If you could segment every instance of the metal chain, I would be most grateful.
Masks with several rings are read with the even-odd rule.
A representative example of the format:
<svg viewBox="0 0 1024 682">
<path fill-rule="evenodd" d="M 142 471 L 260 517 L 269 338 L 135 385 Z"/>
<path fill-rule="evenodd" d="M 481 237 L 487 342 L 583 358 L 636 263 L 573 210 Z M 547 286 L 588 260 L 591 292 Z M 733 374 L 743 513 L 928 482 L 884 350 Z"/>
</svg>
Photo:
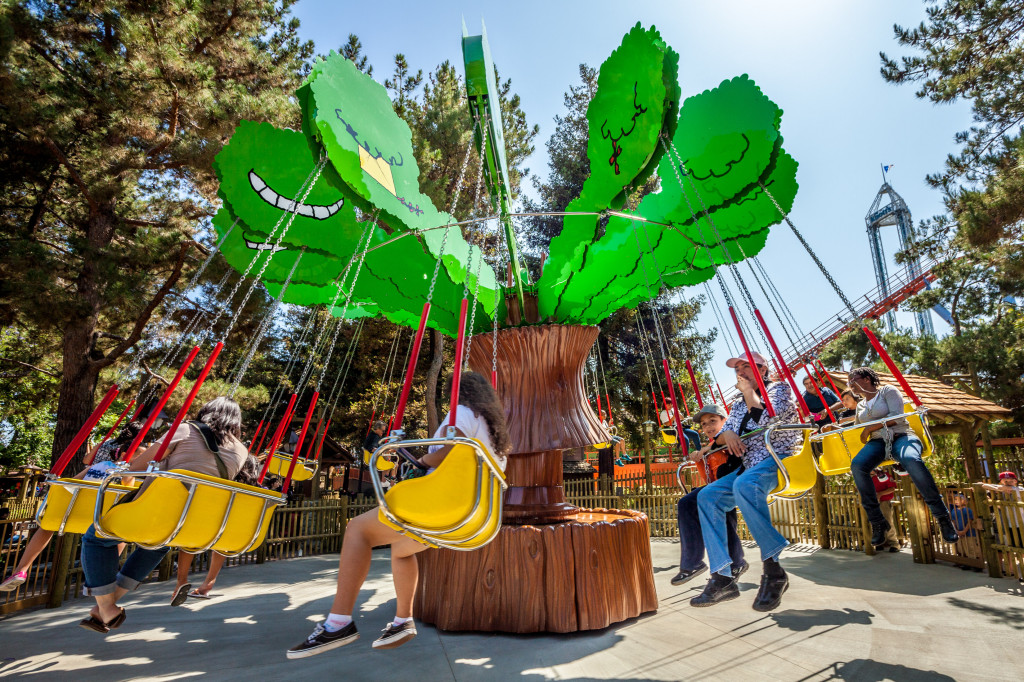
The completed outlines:
<svg viewBox="0 0 1024 682">
<path fill-rule="evenodd" d="M 329 346 L 315 391 L 319 392 L 321 386 L 329 365 L 329 361 L 333 354 L 339 332 L 351 301 L 369 246 L 373 236 L 373 230 L 368 228 L 368 233 L 364 247 L 357 263 L 355 272 L 353 276 L 352 282 L 347 293 L 340 317 Z M 372 225 L 376 226 L 376 215 L 372 221 Z M 343 283 L 347 274 L 347 268 L 345 273 L 342 277 Z"/>
<path fill-rule="evenodd" d="M 273 238 L 282 221 L 288 216 L 287 221 L 276 240 L 268 250 L 268 256 L 259 269 L 236 311 L 231 317 L 227 326 L 220 338 L 221 341 L 226 341 L 238 318 L 248 301 L 298 214 L 296 210 L 284 212 L 267 239 L 268 244 Z M 297 203 L 303 204 L 318 181 L 328 160 L 325 154 L 311 171 L 312 181 L 307 177 L 304 191 Z M 228 308 L 243 281 L 259 258 L 260 251 L 249 264 L 236 285 L 225 301 L 225 306 L 215 316 L 210 325 L 210 330 Z M 293 198 L 292 205 L 294 210 L 296 202 Z"/>
<path fill-rule="evenodd" d="M 372 236 L 372 228 L 375 224 L 376 218 L 366 222 L 366 226 L 363 231 L 350 258 L 336 284 L 335 292 L 330 303 L 325 310 L 326 317 L 318 332 L 310 351 L 310 355 L 304 368 L 295 392 L 301 396 L 304 391 L 306 383 L 311 374 L 316 355 L 326 332 L 332 320 L 336 320 L 335 325 L 335 333 L 342 320 L 333 317 L 332 312 L 339 298 L 351 267 L 360 252 L 360 247 L 368 234 Z M 354 290 L 354 281 L 351 288 Z"/>
<path fill-rule="evenodd" d="M 294 262 L 281 289 L 270 310 L 264 318 L 254 337 L 244 358 L 234 377 L 228 397 L 233 397 L 239 386 L 241 381 L 248 369 L 261 341 L 270 327 L 273 320 L 281 306 L 284 294 L 289 286 L 300 261 L 305 252 L 305 247 L 299 253 Z"/>
<path fill-rule="evenodd" d="M 804 338 L 806 335 L 793 314 L 785 300 L 780 293 L 757 256 L 752 257 L 755 265 L 762 275 L 769 289 L 780 308 L 789 321 L 791 327 L 799 338 Z"/>
<path fill-rule="evenodd" d="M 710 286 L 709 287 L 706 281 L 703 284 L 706 292 L 718 325 L 723 331 L 723 336 L 729 351 L 734 357 L 738 354 L 732 338 L 731 326 L 726 325 L 718 304 L 712 293 Z"/>
<path fill-rule="evenodd" d="M 265 410 L 263 418 L 265 420 L 270 416 L 275 413 L 282 400 L 285 390 L 286 382 L 290 380 L 292 372 L 297 364 L 298 355 L 303 345 L 306 341 L 316 322 L 317 316 L 315 312 L 308 316 L 298 340 L 293 347 L 294 351 L 291 355 L 284 371 L 285 378 L 278 385 Z"/>
<path fill-rule="evenodd" d="M 481 248 L 477 246 L 478 254 L 478 258 L 475 276 L 476 280 L 471 304 L 472 308 L 470 316 L 469 325 L 466 335 L 466 343 L 464 355 L 465 362 L 465 366 L 469 368 L 469 359 L 472 342 L 477 307 L 479 299 L 480 277 L 480 273 L 483 261 L 483 252 Z"/>
<path fill-rule="evenodd" d="M 836 293 L 853 316 L 852 320 L 856 320 L 860 317 L 851 303 L 800 232 L 795 226 L 781 206 L 764 184 L 759 181 L 759 185 L 772 202 L 794 234 L 820 270 Z"/>
</svg>

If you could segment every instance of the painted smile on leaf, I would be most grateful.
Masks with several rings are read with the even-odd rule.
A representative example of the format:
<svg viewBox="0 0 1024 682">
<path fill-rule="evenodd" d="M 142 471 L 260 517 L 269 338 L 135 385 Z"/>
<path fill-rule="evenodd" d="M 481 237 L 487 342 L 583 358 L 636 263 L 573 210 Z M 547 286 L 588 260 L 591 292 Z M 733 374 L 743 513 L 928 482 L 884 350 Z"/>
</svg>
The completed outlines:
<svg viewBox="0 0 1024 682">
<path fill-rule="evenodd" d="M 324 220 L 336 214 L 344 206 L 344 197 L 329 206 L 300 203 L 282 196 L 273 190 L 254 170 L 250 170 L 248 176 L 251 187 L 257 192 L 264 201 L 282 210 L 318 220 Z"/>
<path fill-rule="evenodd" d="M 276 246 L 265 242 L 254 242 L 248 239 L 245 239 L 246 246 L 250 249 L 261 251 L 270 250 L 274 253 L 281 251 L 286 250 L 286 247 L 280 245 Z"/>
</svg>

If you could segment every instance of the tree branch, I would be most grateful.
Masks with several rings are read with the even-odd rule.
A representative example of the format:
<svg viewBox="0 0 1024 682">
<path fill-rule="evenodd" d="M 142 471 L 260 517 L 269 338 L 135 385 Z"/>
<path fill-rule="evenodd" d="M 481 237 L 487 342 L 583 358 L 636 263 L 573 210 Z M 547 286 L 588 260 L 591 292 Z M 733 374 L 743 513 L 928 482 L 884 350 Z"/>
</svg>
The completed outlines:
<svg viewBox="0 0 1024 682">
<path fill-rule="evenodd" d="M 89 205 L 91 215 L 95 216 L 99 211 L 98 206 L 89 192 L 84 182 L 78 173 L 71 165 L 68 159 L 52 140 L 47 135 L 43 141 L 60 163 L 66 167 L 74 183 L 78 186 Z"/>
<path fill-rule="evenodd" d="M 57 379 L 61 378 L 60 374 L 20 361 L 9 358 L 0 357 L 0 360 L 22 366 L 33 370 Z"/>
<path fill-rule="evenodd" d="M 160 222 L 135 219 L 128 219 L 126 218 L 121 220 L 128 225 L 142 227 L 166 227 L 169 225 L 165 222 Z"/>
<path fill-rule="evenodd" d="M 170 383 L 167 379 L 155 373 L 148 365 L 145 360 L 141 360 L 140 363 L 141 366 L 145 371 L 148 375 L 156 379 L 162 383 L 166 386 Z"/>
<path fill-rule="evenodd" d="M 156 293 L 140 315 L 130 335 L 100 360 L 93 361 L 96 368 L 101 369 L 111 364 L 136 343 L 141 337 L 144 329 L 154 311 L 177 282 L 183 269 L 187 254 L 192 245 L 191 240 L 182 243 L 178 257 L 172 272 L 161 288 Z"/>
</svg>

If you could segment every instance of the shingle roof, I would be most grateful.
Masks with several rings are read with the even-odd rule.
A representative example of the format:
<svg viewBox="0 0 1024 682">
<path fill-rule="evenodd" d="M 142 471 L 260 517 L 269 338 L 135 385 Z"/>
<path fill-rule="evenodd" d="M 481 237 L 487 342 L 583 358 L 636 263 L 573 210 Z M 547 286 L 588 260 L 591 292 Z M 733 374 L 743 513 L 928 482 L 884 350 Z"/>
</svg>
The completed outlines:
<svg viewBox="0 0 1024 682">
<path fill-rule="evenodd" d="M 923 404 L 929 408 L 929 416 L 935 418 L 973 417 L 988 421 L 1005 420 L 1011 418 L 1011 410 L 933 379 L 905 373 L 904 377 Z M 837 371 L 828 372 L 841 389 L 847 386 L 847 372 Z M 883 372 L 878 372 L 881 382 L 903 390 L 893 375 Z"/>
</svg>

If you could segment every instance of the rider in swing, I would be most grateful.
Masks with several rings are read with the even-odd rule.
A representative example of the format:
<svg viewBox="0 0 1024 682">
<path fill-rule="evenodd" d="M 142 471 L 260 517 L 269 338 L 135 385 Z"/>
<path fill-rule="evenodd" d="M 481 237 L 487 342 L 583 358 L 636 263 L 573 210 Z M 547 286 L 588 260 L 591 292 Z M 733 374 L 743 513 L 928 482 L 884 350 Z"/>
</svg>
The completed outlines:
<svg viewBox="0 0 1024 682">
<path fill-rule="evenodd" d="M 753 603 L 754 610 L 765 612 L 777 608 L 789 583 L 787 575 L 777 560 L 788 541 L 772 525 L 766 496 L 778 484 L 778 467 L 761 438 L 741 440 L 740 436 L 768 426 L 770 417 L 747 357 L 730 358 L 726 364 L 737 372 L 736 387 L 742 395 L 734 403 L 722 432 L 715 440 L 715 444 L 727 446 L 731 454 L 742 458 L 742 468 L 718 479 L 704 488 L 698 499 L 699 516 L 712 574 L 702 594 L 691 600 L 691 606 L 703 607 L 740 597 L 727 544 L 726 513 L 737 506 L 761 551 L 763 570 L 760 587 Z M 755 351 L 752 356 L 778 421 L 789 424 L 798 421 L 794 393 L 785 382 L 771 382 L 765 358 Z M 802 438 L 798 431 L 779 431 L 772 435 L 772 446 L 780 458 L 794 453 Z"/>
</svg>

